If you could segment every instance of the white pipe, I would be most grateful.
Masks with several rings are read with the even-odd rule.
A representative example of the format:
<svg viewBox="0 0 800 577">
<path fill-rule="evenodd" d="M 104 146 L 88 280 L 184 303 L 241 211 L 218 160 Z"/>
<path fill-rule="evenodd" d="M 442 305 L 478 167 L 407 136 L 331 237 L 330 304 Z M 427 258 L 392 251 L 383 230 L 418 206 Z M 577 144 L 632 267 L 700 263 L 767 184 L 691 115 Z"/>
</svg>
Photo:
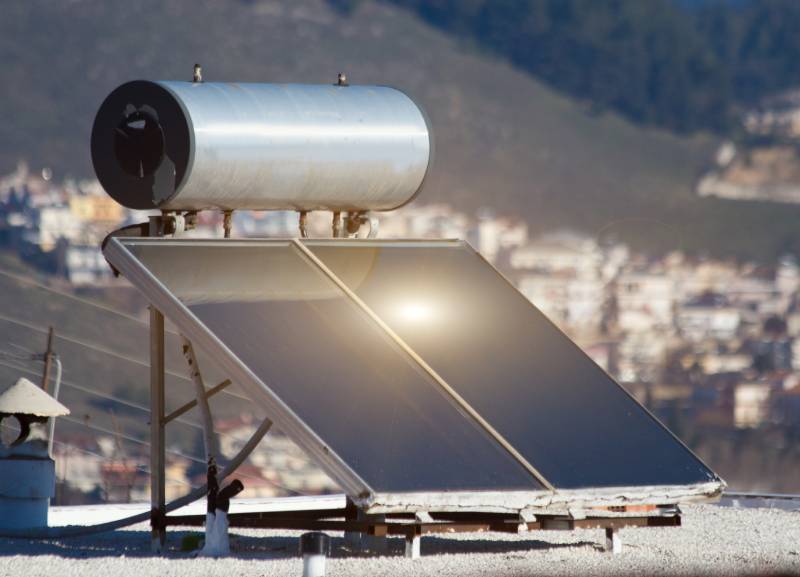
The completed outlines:
<svg viewBox="0 0 800 577">
<path fill-rule="evenodd" d="M 326 556 L 321 554 L 304 554 L 303 559 L 304 563 L 303 568 L 303 577 L 324 577 L 326 572 Z"/>
<path fill-rule="evenodd" d="M 200 411 L 203 426 L 205 455 L 207 464 L 213 457 L 215 460 L 219 453 L 217 438 L 214 429 L 213 420 L 208 401 L 207 394 L 198 363 L 192 344 L 185 336 L 182 336 L 182 343 L 184 355 L 190 369 L 190 377 L 194 385 L 197 402 L 197 406 Z"/>
</svg>

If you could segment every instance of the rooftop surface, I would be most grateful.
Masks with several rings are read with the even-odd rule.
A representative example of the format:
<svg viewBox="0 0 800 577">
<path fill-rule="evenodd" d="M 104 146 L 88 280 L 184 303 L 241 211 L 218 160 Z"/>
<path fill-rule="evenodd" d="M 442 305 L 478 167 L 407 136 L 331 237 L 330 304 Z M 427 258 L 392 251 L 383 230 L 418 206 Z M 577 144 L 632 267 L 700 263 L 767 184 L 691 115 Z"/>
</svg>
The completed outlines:
<svg viewBox="0 0 800 577">
<path fill-rule="evenodd" d="M 422 559 L 410 560 L 403 557 L 403 539 L 390 539 L 388 557 L 346 550 L 340 533 L 333 533 L 332 555 L 328 562 L 327 575 L 397 576 L 492 575 L 744 575 L 779 574 L 800 575 L 800 511 L 759 508 L 742 509 L 709 505 L 684 506 L 683 528 L 622 529 L 623 552 L 617 556 L 602 551 L 602 530 L 538 531 L 520 535 L 488 533 L 422 537 Z M 0 575 L 50 576 L 55 575 L 128 575 L 138 577 L 163 577 L 183 575 L 221 576 L 301 576 L 303 563 L 297 552 L 299 532 L 232 529 L 232 557 L 221 559 L 193 558 L 192 554 L 179 550 L 183 537 L 196 531 L 168 531 L 167 553 L 159 558 L 149 552 L 149 526 L 142 524 L 124 530 L 87 537 L 46 541 L 0 540 Z"/>
</svg>

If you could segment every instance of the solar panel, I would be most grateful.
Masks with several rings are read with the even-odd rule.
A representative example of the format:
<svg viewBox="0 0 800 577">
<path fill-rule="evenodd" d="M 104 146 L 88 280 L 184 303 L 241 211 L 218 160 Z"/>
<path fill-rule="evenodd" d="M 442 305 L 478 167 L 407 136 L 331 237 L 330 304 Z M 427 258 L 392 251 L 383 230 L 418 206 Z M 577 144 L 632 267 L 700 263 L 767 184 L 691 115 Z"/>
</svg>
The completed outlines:
<svg viewBox="0 0 800 577">
<path fill-rule="evenodd" d="M 555 488 L 622 487 L 657 485 L 687 485 L 719 480 L 707 467 L 470 247 L 457 241 L 429 242 L 304 240 L 305 245 L 343 281 L 540 472 Z"/>
<path fill-rule="evenodd" d="M 256 383 L 258 400 L 271 403 L 272 413 L 285 415 L 279 426 L 328 465 L 328 471 L 351 493 L 362 491 L 401 492 L 488 490 L 541 491 L 542 485 L 473 418 L 448 395 L 431 376 L 323 272 L 290 241 L 212 241 L 155 239 L 113 239 L 107 253 L 114 264 L 189 337 L 246 382 Z"/>
</svg>

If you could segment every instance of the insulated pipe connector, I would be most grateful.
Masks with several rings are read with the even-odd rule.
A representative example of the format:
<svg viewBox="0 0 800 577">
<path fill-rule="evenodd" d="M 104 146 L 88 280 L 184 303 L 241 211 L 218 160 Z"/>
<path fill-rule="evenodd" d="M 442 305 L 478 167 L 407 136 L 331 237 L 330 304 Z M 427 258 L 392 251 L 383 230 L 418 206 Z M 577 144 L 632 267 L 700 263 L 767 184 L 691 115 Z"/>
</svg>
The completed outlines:
<svg viewBox="0 0 800 577">
<path fill-rule="evenodd" d="M 303 557 L 304 566 L 303 573 L 303 577 L 324 577 L 326 557 L 330 551 L 330 539 L 327 534 L 320 532 L 309 532 L 302 535 L 300 539 L 300 552 Z"/>
<path fill-rule="evenodd" d="M 226 513 L 229 513 L 230 504 L 230 500 L 244 490 L 244 485 L 240 480 L 235 479 L 221 490 L 219 492 L 216 499 L 216 509 L 220 510 Z"/>
<path fill-rule="evenodd" d="M 410 201 L 421 188 L 431 161 L 431 138 L 426 118 L 420 108 L 403 92 L 386 86 L 346 86 L 344 75 L 336 85 L 287 85 L 202 82 L 201 70 L 196 69 L 193 82 L 165 82 L 135 81 L 123 84 L 108 95 L 95 117 L 91 140 L 92 161 L 100 184 L 117 202 L 131 209 L 156 209 L 164 211 L 231 210 L 324 210 L 346 212 L 394 209 Z"/>
</svg>

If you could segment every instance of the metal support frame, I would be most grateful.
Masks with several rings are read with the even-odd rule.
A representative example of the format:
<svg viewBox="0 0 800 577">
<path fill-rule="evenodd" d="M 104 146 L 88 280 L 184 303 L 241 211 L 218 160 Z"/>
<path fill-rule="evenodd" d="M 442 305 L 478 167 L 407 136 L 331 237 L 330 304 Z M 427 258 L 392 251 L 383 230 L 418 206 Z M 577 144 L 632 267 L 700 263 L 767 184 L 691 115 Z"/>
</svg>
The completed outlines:
<svg viewBox="0 0 800 577">
<path fill-rule="evenodd" d="M 361 534 L 357 531 L 345 531 L 343 536 L 345 545 L 348 548 L 354 551 L 360 550 L 361 542 Z M 359 508 L 353 503 L 349 497 L 347 499 L 347 505 L 344 513 L 346 521 L 356 521 L 358 518 Z"/>
<path fill-rule="evenodd" d="M 481 493 L 479 501 L 474 493 L 451 493 L 444 498 L 438 494 L 377 494 L 301 421 L 240 361 L 228 353 L 215 355 L 215 361 L 248 391 L 262 394 L 258 401 L 272 419 L 315 458 L 332 477 L 339 481 L 357 510 L 371 513 L 359 518 L 357 511 L 341 510 L 341 518 L 334 518 L 330 509 L 312 517 L 304 512 L 230 514 L 229 526 L 284 529 L 356 532 L 371 536 L 399 535 L 408 538 L 410 555 L 414 555 L 416 538 L 426 534 L 465 531 L 498 531 L 516 533 L 523 530 L 602 528 L 611 530 L 612 542 L 616 529 L 631 526 L 680 526 L 680 514 L 676 512 L 637 517 L 631 509 L 618 517 L 611 507 L 628 507 L 623 504 L 633 502 L 656 505 L 690 499 L 707 501 L 720 493 L 724 485 L 721 481 L 689 486 L 615 488 L 604 491 L 557 491 L 528 463 L 517 454 L 491 426 L 469 410 L 469 406 L 422 359 L 417 361 L 467 413 L 528 469 L 546 488 L 542 491 Z M 167 312 L 180 330 L 205 349 L 212 350 L 223 345 L 207 328 L 199 324 L 191 312 L 130 254 L 119 239 L 112 238 L 103 253 L 152 300 L 151 319 L 151 390 L 156 393 L 150 403 L 155 407 L 160 402 L 152 438 L 161 442 L 152 446 L 154 471 L 163 471 L 163 381 L 163 318 L 155 306 Z M 305 258 L 323 272 L 397 342 L 412 359 L 418 357 L 299 240 L 272 242 L 294 245 Z M 203 525 L 205 517 L 162 515 L 154 496 L 152 523 L 162 529 L 172 525 Z M 583 518 L 561 514 L 567 505 L 575 502 L 585 509 L 606 507 L 609 514 L 590 514 Z M 431 521 L 413 518 L 415 511 L 433 511 Z M 246 457 L 259 441 L 252 439 L 241 452 Z M 533 520 L 519 514 L 525 508 L 537 510 Z M 188 404 L 169 415 L 171 419 L 193 407 Z M 272 423 L 264 420 L 262 437 Z M 227 241 L 248 244 L 266 241 Z M 464 506 L 464 496 L 475 501 Z M 163 472 L 160 476 L 160 488 L 163 493 Z M 155 478 L 151 483 L 157 488 L 159 479 Z M 160 331 L 153 330 L 158 324 L 160 320 Z"/>
<path fill-rule="evenodd" d="M 164 423 L 166 424 L 186 413 L 197 405 L 197 399 L 195 398 L 176 409 L 164 417 Z M 205 398 L 208 399 L 223 390 L 233 383 L 229 378 L 216 385 L 206 391 Z"/>
<path fill-rule="evenodd" d="M 421 555 L 421 530 L 416 530 L 420 526 L 415 526 L 415 530 L 413 533 L 410 532 L 405 535 L 405 546 L 404 557 L 411 559 L 418 559 Z"/>
<path fill-rule="evenodd" d="M 332 214 L 332 238 L 340 238 L 342 235 L 342 220 L 340 211 L 334 211 Z"/>
<path fill-rule="evenodd" d="M 671 485 L 595 488 L 556 491 L 543 482 L 546 488 L 526 491 L 475 491 L 384 493 L 375 492 L 340 456 L 303 421 L 211 331 L 134 256 L 130 249 L 130 244 L 197 244 L 205 246 L 229 243 L 233 246 L 294 246 L 310 264 L 327 275 L 368 315 L 372 312 L 307 248 L 323 241 L 306 241 L 278 239 L 194 240 L 175 240 L 163 241 L 111 237 L 103 252 L 110 263 L 127 278 L 193 342 L 211 355 L 215 363 L 250 394 L 250 398 L 333 479 L 353 502 L 366 512 L 372 514 L 424 511 L 486 511 L 518 513 L 524 509 L 561 514 L 569 509 L 636 504 L 655 505 L 684 502 L 709 502 L 719 496 L 725 486 L 724 482 L 715 478 L 707 482 L 678 486 Z M 401 241 L 400 245 L 410 243 L 419 246 L 462 246 L 458 241 Z M 440 386 L 472 416 L 465 402 L 442 380 Z M 327 240 L 328 244 L 335 246 L 355 241 Z M 364 240 L 365 245 L 382 246 L 387 242 Z M 527 470 L 534 476 L 538 475 L 531 465 Z M 486 422 L 487 432 L 497 434 Z M 479 424 L 484 425 L 479 415 L 474 415 Z M 514 456 L 513 447 L 504 447 Z M 380 319 L 373 316 L 376 323 L 382 327 Z M 394 341 L 403 348 L 405 343 Z M 423 370 L 431 369 L 423 364 Z"/>
<path fill-rule="evenodd" d="M 373 515 L 369 515 L 358 509 L 357 517 L 358 521 L 369 524 L 373 530 L 365 534 L 361 533 L 360 546 L 361 551 L 369 551 L 373 553 L 384 554 L 388 553 L 388 546 L 387 533 L 384 527 L 386 520 L 386 515 L 381 514 Z"/>
<path fill-rule="evenodd" d="M 232 220 L 233 210 L 224 210 L 223 213 L 223 234 L 224 238 L 230 238 L 231 236 L 232 224 Z"/>
<path fill-rule="evenodd" d="M 44 356 L 44 367 L 42 377 L 41 387 L 45 392 L 49 392 L 49 385 L 51 368 L 55 356 L 53 351 L 54 329 L 51 325 L 48 332 L 47 347 Z"/>
<path fill-rule="evenodd" d="M 165 479 L 165 449 L 164 426 L 165 394 L 165 373 L 164 316 L 151 304 L 150 313 L 150 451 L 151 530 L 151 547 L 154 552 L 161 552 L 164 546 L 166 537 L 164 520 L 166 516 Z"/>
<path fill-rule="evenodd" d="M 432 516 L 426 512 L 417 512 L 415 515 L 415 530 L 406 534 L 405 539 L 405 548 L 404 553 L 406 558 L 412 559 L 418 559 L 421 555 L 421 526 L 427 524 L 431 524 L 435 522 Z"/>
<path fill-rule="evenodd" d="M 405 557 L 413 559 L 419 558 L 421 554 L 420 544 L 423 535 L 475 532 L 499 532 L 517 534 L 529 531 L 546 530 L 604 529 L 606 538 L 605 549 L 616 554 L 620 553 L 622 548 L 619 532 L 620 528 L 635 527 L 680 527 L 681 515 L 673 509 L 665 509 L 649 516 L 589 516 L 579 519 L 563 515 L 541 515 L 527 522 L 518 515 L 497 513 L 437 513 L 418 515 L 403 513 L 386 514 L 381 522 L 367 516 L 356 519 L 356 510 L 351 502 L 346 508 L 310 510 L 245 513 L 233 513 L 229 515 L 230 527 L 318 531 L 343 531 L 347 534 L 359 534 L 363 537 L 403 537 L 405 541 Z M 204 515 L 170 515 L 165 519 L 168 526 L 202 526 L 205 520 Z"/>
<path fill-rule="evenodd" d="M 150 398 L 151 420 L 150 453 L 151 509 L 150 513 L 151 533 L 151 548 L 153 552 L 159 553 L 163 550 L 166 539 L 166 529 L 169 524 L 165 493 L 165 468 L 166 462 L 165 439 L 165 425 L 198 405 L 204 413 L 204 422 L 206 453 L 216 455 L 218 452 L 218 442 L 214 434 L 208 398 L 228 387 L 232 382 L 229 378 L 210 389 L 205 389 L 191 342 L 184 338 L 184 352 L 191 369 L 191 376 L 196 388 L 196 398 L 173 411 L 169 415 L 165 415 L 165 336 L 163 315 L 151 303 L 150 308 L 150 359 L 151 375 Z M 272 421 L 265 418 L 242 448 L 227 464 L 217 476 L 220 482 L 234 472 L 249 455 L 272 427 Z M 208 487 L 202 486 L 177 501 L 184 505 L 203 497 L 206 493 Z"/>
</svg>

